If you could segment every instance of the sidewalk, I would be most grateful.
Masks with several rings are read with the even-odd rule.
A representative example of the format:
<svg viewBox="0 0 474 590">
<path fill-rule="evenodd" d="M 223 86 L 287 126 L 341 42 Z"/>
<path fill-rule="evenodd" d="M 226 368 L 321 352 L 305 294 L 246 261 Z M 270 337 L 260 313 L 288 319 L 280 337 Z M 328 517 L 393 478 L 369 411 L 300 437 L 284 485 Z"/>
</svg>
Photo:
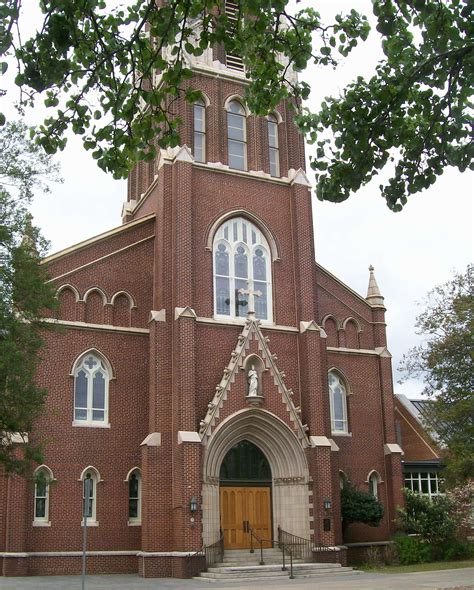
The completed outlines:
<svg viewBox="0 0 474 590">
<path fill-rule="evenodd" d="M 86 580 L 86 590 L 152 590 L 218 590 L 222 589 L 237 590 L 269 589 L 274 590 L 288 590 L 292 588 L 296 590 L 403 590 L 419 589 L 430 590 L 474 590 L 474 568 L 459 569 L 403 574 L 379 574 L 355 572 L 347 575 L 330 575 L 314 578 L 289 580 L 273 582 L 221 583 L 208 583 L 191 580 L 181 580 L 166 578 L 143 579 L 135 575 L 116 575 L 88 576 Z M 81 590 L 81 576 L 55 576 L 46 577 L 0 578 L 0 590 Z"/>
</svg>

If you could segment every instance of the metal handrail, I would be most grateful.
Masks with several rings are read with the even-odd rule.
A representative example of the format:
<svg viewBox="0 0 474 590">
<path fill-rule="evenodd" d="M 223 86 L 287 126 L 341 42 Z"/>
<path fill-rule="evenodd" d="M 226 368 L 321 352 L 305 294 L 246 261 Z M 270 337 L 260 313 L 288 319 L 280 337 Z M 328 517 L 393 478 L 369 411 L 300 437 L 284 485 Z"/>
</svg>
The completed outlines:
<svg viewBox="0 0 474 590">
<path fill-rule="evenodd" d="M 260 538 L 250 526 L 247 520 L 244 524 L 244 532 L 250 533 L 250 553 L 254 553 L 253 542 L 254 538 L 260 546 L 260 560 L 259 565 L 265 565 L 263 557 L 263 543 L 270 543 L 273 548 L 276 544 L 282 551 L 282 571 L 287 571 L 285 556 L 285 552 L 289 555 L 290 561 L 290 566 L 289 579 L 294 579 L 293 568 L 293 552 L 290 546 L 281 540 L 267 539 Z"/>
<path fill-rule="evenodd" d="M 322 551 L 336 551 L 334 547 L 327 546 L 320 543 L 316 544 L 310 540 L 293 534 L 278 527 L 278 537 L 279 541 L 291 546 L 296 557 L 301 558 L 309 558 L 313 559 L 313 550 Z"/>
<path fill-rule="evenodd" d="M 206 560 L 206 569 L 213 566 L 215 563 L 223 561 L 224 551 L 224 534 L 221 528 L 219 531 L 219 539 L 215 542 L 208 545 L 204 545 L 199 549 L 187 555 L 188 559 L 198 555 L 204 555 Z"/>
</svg>

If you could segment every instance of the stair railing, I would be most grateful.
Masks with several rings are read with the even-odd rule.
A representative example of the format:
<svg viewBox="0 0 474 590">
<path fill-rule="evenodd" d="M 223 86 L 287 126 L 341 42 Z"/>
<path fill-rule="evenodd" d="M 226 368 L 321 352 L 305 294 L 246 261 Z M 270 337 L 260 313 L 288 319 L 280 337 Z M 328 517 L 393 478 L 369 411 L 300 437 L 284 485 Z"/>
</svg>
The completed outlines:
<svg viewBox="0 0 474 590">
<path fill-rule="evenodd" d="M 289 555 L 290 565 L 289 579 L 294 579 L 293 568 L 293 551 L 290 545 L 286 544 L 283 539 L 273 540 L 275 539 L 264 539 L 258 536 L 254 530 L 250 526 L 248 521 L 244 521 L 243 526 L 243 532 L 250 534 L 250 553 L 254 553 L 254 539 L 260 547 L 260 560 L 259 565 L 265 565 L 263 557 L 264 544 L 269 543 L 273 547 L 278 546 L 282 551 L 282 571 L 288 571 L 286 564 L 286 555 Z"/>
<path fill-rule="evenodd" d="M 320 552 L 323 551 L 335 551 L 334 547 L 327 546 L 320 543 L 316 544 L 309 539 L 306 539 L 290 533 L 278 527 L 278 537 L 279 543 L 283 543 L 288 546 L 291 547 L 293 555 L 297 558 L 309 559 L 313 562 L 313 552 L 316 551 Z"/>
<path fill-rule="evenodd" d="M 217 563 L 223 561 L 224 553 L 224 534 L 221 528 L 219 531 L 219 539 L 215 542 L 208 545 L 204 545 L 199 549 L 187 555 L 188 561 L 190 561 L 192 557 L 200 555 L 204 555 L 206 563 L 206 569 L 213 566 Z"/>
</svg>

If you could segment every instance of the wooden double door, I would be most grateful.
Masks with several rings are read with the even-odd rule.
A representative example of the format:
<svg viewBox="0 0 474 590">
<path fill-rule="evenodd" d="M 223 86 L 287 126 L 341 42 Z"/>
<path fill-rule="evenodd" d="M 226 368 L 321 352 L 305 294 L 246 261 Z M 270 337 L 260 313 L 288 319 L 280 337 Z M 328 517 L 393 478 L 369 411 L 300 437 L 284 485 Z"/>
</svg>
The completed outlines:
<svg viewBox="0 0 474 590">
<path fill-rule="evenodd" d="M 272 540 L 271 497 L 271 488 L 267 486 L 226 486 L 220 485 L 220 494 L 221 527 L 224 534 L 224 545 L 226 549 L 244 549 L 250 547 L 250 534 L 246 531 L 245 522 L 253 529 L 258 537 L 265 540 Z M 270 547 L 271 543 L 266 542 L 264 547 Z"/>
</svg>

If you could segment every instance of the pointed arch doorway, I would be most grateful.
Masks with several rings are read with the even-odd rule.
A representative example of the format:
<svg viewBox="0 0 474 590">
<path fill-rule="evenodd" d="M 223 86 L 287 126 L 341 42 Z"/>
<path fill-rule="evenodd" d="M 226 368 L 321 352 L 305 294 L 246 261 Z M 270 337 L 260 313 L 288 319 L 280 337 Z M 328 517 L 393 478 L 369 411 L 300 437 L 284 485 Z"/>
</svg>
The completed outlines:
<svg viewBox="0 0 474 590">
<path fill-rule="evenodd" d="M 222 463 L 219 476 L 221 525 L 224 535 L 224 545 L 226 549 L 244 549 L 250 547 L 250 534 L 246 531 L 249 525 L 261 539 L 272 539 L 272 499 L 271 495 L 272 477 L 270 465 L 266 457 L 256 444 L 244 439 L 235 444 L 227 453 Z"/>
</svg>

